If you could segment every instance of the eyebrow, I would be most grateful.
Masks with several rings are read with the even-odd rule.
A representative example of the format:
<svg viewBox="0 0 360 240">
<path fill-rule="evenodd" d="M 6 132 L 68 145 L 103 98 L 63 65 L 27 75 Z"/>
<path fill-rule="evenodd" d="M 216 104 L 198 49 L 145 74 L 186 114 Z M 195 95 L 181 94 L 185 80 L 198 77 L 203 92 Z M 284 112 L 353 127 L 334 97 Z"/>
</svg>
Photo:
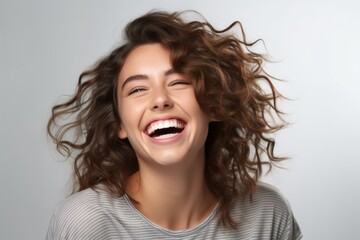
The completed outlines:
<svg viewBox="0 0 360 240">
<path fill-rule="evenodd" d="M 138 75 L 134 75 L 127 78 L 122 85 L 122 89 L 124 89 L 125 85 L 129 82 L 137 80 L 147 80 L 150 78 L 147 75 L 143 74 L 136 74 Z M 176 73 L 174 69 L 170 69 L 164 72 L 164 76 L 166 76 Z"/>
</svg>

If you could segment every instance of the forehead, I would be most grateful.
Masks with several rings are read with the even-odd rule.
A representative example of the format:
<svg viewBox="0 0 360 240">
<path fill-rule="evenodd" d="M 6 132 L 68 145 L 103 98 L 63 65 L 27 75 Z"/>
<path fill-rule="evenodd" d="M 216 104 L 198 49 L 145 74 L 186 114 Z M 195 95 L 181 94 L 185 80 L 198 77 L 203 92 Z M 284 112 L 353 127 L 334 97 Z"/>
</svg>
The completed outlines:
<svg viewBox="0 0 360 240">
<path fill-rule="evenodd" d="M 170 51 L 162 45 L 157 43 L 153 44 L 147 44 L 141 45 L 132 50 L 128 55 L 125 60 L 122 68 L 119 75 L 119 80 L 122 81 L 128 77 L 135 74 L 152 74 L 158 71 L 162 71 L 167 70 L 172 66 L 170 58 Z"/>
</svg>

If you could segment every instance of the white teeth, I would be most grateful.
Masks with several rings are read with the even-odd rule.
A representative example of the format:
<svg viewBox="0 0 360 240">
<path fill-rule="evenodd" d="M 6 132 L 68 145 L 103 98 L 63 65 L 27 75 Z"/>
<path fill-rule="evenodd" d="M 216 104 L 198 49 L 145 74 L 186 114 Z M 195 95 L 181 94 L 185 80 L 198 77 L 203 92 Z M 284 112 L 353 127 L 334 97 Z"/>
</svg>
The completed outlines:
<svg viewBox="0 0 360 240">
<path fill-rule="evenodd" d="M 171 119 L 169 120 L 160 120 L 152 123 L 147 127 L 146 131 L 149 136 L 157 130 L 171 127 L 180 128 L 184 128 L 184 127 L 183 123 L 175 119 Z M 167 138 L 165 137 L 169 134 L 166 134 L 161 137 L 163 138 Z"/>
</svg>

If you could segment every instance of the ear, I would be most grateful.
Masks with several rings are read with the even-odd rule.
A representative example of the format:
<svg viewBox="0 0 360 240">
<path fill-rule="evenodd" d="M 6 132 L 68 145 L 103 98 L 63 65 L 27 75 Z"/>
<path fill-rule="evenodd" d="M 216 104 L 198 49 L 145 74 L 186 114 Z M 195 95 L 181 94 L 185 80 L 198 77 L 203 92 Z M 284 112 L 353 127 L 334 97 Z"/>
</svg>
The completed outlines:
<svg viewBox="0 0 360 240">
<path fill-rule="evenodd" d="M 120 129 L 118 133 L 118 137 L 121 139 L 123 139 L 127 138 L 127 134 L 122 124 L 120 125 Z"/>
</svg>

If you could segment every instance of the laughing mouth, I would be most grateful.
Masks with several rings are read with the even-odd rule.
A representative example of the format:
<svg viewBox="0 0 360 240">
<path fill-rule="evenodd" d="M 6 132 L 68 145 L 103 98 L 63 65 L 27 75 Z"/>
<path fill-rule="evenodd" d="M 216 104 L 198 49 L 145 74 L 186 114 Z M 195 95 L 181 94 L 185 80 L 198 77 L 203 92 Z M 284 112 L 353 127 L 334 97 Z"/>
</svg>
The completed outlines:
<svg viewBox="0 0 360 240">
<path fill-rule="evenodd" d="M 166 120 L 161 120 L 153 122 L 147 127 L 145 131 L 148 136 L 155 139 L 163 139 L 170 138 L 179 134 L 184 130 L 185 124 L 181 121 L 177 119 L 170 119 Z"/>
</svg>

